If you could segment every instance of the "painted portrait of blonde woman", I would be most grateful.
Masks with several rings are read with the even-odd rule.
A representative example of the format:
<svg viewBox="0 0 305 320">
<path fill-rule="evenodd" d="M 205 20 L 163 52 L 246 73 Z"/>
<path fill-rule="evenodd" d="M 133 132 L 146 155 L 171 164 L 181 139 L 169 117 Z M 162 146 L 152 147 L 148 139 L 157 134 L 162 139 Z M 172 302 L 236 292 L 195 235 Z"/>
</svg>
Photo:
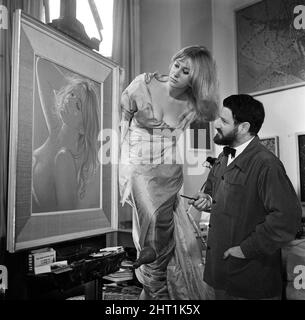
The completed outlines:
<svg viewBox="0 0 305 320">
<path fill-rule="evenodd" d="M 34 115 L 32 181 L 32 213 L 74 210 L 86 208 L 98 208 L 100 201 L 100 165 L 98 156 L 100 145 L 99 141 L 100 127 L 100 104 L 98 84 L 93 81 L 65 69 L 43 58 L 38 58 L 36 62 L 36 72 L 37 90 L 35 98 Z"/>
</svg>

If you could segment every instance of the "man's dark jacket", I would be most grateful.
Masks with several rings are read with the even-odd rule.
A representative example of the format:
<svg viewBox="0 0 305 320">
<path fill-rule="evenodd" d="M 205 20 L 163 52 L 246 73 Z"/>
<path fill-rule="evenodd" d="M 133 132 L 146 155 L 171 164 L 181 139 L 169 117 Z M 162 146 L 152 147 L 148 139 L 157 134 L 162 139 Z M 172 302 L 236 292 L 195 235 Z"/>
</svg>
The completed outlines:
<svg viewBox="0 0 305 320">
<path fill-rule="evenodd" d="M 216 289 L 222 289 L 233 296 L 251 299 L 260 299 L 281 296 L 282 289 L 281 248 L 294 238 L 300 224 L 302 212 L 299 200 L 280 160 L 261 144 L 258 137 L 255 137 L 241 154 L 227 167 L 227 158 L 222 152 L 219 156 L 209 174 L 205 191 L 213 197 L 208 238 L 207 256 L 204 279 L 207 283 Z M 226 250 L 239 245 L 246 259 L 237 258 L 230 256 L 223 260 L 223 255 Z"/>
</svg>

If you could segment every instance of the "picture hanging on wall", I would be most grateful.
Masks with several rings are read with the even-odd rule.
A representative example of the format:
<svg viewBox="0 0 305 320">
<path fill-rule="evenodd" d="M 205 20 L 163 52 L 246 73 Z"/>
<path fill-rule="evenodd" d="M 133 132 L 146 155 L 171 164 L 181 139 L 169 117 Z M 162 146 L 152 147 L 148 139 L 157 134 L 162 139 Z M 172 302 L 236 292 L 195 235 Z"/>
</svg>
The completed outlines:
<svg viewBox="0 0 305 320">
<path fill-rule="evenodd" d="M 301 133 L 297 133 L 296 135 L 297 145 L 297 151 L 298 169 L 299 175 L 298 173 L 299 178 L 298 182 L 299 186 L 299 191 L 300 199 L 303 205 L 305 204 L 305 132 Z"/>
<path fill-rule="evenodd" d="M 295 26 L 298 18 L 293 9 L 300 4 L 298 0 L 262 0 L 244 8 L 240 9 L 235 12 L 236 26 L 236 40 L 237 54 L 238 88 L 239 93 L 245 93 L 256 95 L 290 88 L 305 85 L 305 53 L 304 30 Z"/>
<path fill-rule="evenodd" d="M 8 225 L 7 247 L 10 252 L 63 241 L 96 235 L 116 230 L 118 194 L 117 187 L 117 173 L 113 164 L 118 153 L 117 145 L 112 138 L 111 143 L 104 143 L 104 132 L 114 132 L 118 126 L 118 112 L 115 112 L 119 99 L 120 70 L 116 64 L 78 43 L 52 28 L 17 10 L 14 15 L 13 36 L 12 86 L 11 97 L 12 102 L 11 117 L 9 168 Z M 103 157 L 108 151 L 109 157 Z"/>
<path fill-rule="evenodd" d="M 260 138 L 260 142 L 270 151 L 278 157 L 279 157 L 279 137 L 277 136 L 271 136 L 269 137 L 264 137 Z"/>
</svg>

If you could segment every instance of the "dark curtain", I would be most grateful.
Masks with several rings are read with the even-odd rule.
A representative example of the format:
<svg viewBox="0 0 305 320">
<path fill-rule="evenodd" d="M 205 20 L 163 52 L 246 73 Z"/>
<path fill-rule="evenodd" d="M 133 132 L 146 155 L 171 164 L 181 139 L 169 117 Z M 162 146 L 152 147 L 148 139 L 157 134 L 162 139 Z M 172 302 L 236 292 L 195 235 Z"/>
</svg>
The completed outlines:
<svg viewBox="0 0 305 320">
<path fill-rule="evenodd" d="M 123 89 L 140 73 L 140 48 L 139 41 L 140 43 L 139 24 L 139 13 L 140 7 L 139 0 L 114 0 L 113 9 L 113 38 L 112 59 L 124 69 L 124 78 L 122 88 Z"/>
<path fill-rule="evenodd" d="M 122 73 L 122 78 L 120 86 L 122 92 L 128 85 L 140 72 L 140 33 L 139 29 L 140 21 L 140 4 L 139 0 L 114 0 L 113 5 L 113 35 L 112 58 L 116 63 L 120 65 Z M 132 214 L 132 208 L 126 203 L 122 208 L 121 203 L 118 204 L 119 216 L 119 227 L 126 228 L 131 228 Z"/>
</svg>

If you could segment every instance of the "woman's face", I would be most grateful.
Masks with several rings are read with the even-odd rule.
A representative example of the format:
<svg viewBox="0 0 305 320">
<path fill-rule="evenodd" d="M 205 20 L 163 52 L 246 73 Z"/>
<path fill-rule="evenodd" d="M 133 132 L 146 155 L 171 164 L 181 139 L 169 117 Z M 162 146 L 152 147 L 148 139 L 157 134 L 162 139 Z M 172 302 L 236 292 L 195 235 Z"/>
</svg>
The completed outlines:
<svg viewBox="0 0 305 320">
<path fill-rule="evenodd" d="M 60 111 L 60 114 L 63 121 L 66 125 L 79 131 L 82 130 L 83 126 L 82 109 L 82 104 L 79 93 L 76 89 L 72 89 L 70 92 L 69 91 L 63 100 L 63 102 L 62 107 Z"/>
<path fill-rule="evenodd" d="M 175 60 L 170 69 L 169 76 L 169 83 L 171 87 L 179 89 L 186 89 L 189 87 L 191 79 L 191 64 L 190 59 L 186 59 L 182 60 Z"/>
</svg>

